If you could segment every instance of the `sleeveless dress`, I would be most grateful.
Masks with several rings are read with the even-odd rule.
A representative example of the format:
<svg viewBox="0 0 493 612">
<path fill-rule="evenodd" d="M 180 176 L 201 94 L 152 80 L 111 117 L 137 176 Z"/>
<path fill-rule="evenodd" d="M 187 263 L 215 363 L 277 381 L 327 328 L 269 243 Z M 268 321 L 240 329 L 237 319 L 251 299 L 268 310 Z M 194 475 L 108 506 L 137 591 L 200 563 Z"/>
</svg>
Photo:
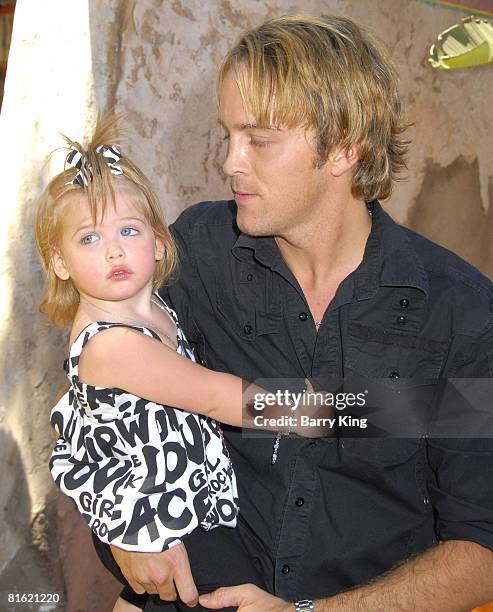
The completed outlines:
<svg viewBox="0 0 493 612">
<path fill-rule="evenodd" d="M 199 527 L 207 531 L 218 526 L 235 527 L 238 511 L 238 498 L 236 480 L 218 423 L 208 418 L 145 400 L 122 389 L 96 387 L 81 382 L 78 375 L 78 364 L 83 347 L 98 332 L 113 327 L 128 327 L 160 341 L 159 336 L 149 328 L 121 323 L 97 322 L 85 327 L 71 346 L 68 362 L 68 373 L 71 389 L 54 408 L 51 414 L 51 424 L 59 436 L 51 456 L 50 471 L 58 487 L 75 502 L 79 511 L 91 529 L 101 541 L 129 551 L 160 552 L 177 544 Z M 190 346 L 179 325 L 176 313 L 158 298 L 175 323 L 177 332 L 177 353 L 195 362 Z"/>
</svg>

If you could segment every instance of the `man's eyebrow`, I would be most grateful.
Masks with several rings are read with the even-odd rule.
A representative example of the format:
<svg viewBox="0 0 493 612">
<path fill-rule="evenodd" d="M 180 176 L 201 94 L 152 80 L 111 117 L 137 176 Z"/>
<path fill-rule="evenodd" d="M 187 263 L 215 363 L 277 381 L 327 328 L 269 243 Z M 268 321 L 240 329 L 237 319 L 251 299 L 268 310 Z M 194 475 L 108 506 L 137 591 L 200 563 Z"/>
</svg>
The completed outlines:
<svg viewBox="0 0 493 612">
<path fill-rule="evenodd" d="M 266 126 L 260 126 L 255 123 L 240 123 L 238 124 L 233 124 L 233 128 L 238 130 L 255 129 L 268 130 L 275 131 L 279 131 L 282 129 L 274 125 Z M 223 122 L 218 118 L 218 124 L 222 127 L 227 130 L 227 129 Z"/>
</svg>

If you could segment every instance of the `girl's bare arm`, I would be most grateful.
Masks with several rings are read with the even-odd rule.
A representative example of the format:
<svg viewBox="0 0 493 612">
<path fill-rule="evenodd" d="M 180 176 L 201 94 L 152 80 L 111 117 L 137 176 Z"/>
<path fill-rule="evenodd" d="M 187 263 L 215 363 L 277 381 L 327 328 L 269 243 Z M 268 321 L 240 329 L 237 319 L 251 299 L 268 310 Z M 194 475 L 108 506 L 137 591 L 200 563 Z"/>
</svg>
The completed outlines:
<svg viewBox="0 0 493 612">
<path fill-rule="evenodd" d="M 130 328 L 112 327 L 99 333 L 90 339 L 82 353 L 79 365 L 79 374 L 82 382 L 96 386 L 111 388 L 120 388 L 145 399 L 207 416 L 227 424 L 242 426 L 243 398 L 243 380 L 230 374 L 212 371 L 181 356 L 163 343 Z M 253 390 L 249 389 L 249 396 Z"/>
</svg>

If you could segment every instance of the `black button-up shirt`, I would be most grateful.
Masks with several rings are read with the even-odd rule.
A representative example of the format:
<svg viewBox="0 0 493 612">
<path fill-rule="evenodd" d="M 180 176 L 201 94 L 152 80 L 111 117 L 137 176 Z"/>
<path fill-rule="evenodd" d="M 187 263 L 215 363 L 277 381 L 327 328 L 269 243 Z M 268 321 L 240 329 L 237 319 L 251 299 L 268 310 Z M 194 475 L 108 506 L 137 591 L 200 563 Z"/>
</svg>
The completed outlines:
<svg viewBox="0 0 493 612">
<path fill-rule="evenodd" d="M 457 256 L 394 222 L 374 201 L 372 227 L 361 265 L 340 284 L 317 332 L 301 287 L 284 262 L 273 238 L 244 236 L 235 226 L 235 202 L 207 202 L 186 210 L 172 227 L 180 253 L 179 279 L 163 290 L 204 364 L 213 369 L 233 373 L 246 379 L 294 377 L 349 377 L 359 375 L 378 378 L 490 377 L 493 369 L 493 287 L 488 279 Z M 262 569 L 270 591 L 288 600 L 328 596 L 380 575 L 400 561 L 443 540 L 470 540 L 493 549 L 493 442 L 488 439 L 420 439 L 282 438 L 277 463 L 271 464 L 273 438 L 243 439 L 240 431 L 225 427 L 225 434 L 239 482 L 241 512 L 239 530 L 255 564 Z"/>
</svg>

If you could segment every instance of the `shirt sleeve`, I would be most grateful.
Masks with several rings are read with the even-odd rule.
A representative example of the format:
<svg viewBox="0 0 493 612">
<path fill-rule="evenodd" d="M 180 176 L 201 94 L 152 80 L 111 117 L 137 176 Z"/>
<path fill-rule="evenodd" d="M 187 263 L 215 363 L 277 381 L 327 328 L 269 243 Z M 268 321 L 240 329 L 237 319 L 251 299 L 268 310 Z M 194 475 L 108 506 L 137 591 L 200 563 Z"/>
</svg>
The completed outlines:
<svg viewBox="0 0 493 612">
<path fill-rule="evenodd" d="M 176 313 L 181 326 L 189 343 L 192 347 L 197 361 L 205 365 L 205 343 L 204 338 L 193 316 L 193 308 L 200 300 L 198 288 L 201 282 L 198 275 L 195 259 L 191 246 L 193 238 L 194 219 L 189 209 L 181 214 L 175 222 L 169 227 L 176 245 L 178 253 L 178 262 L 176 270 L 172 278 L 159 288 L 159 294 L 173 309 Z"/>
<path fill-rule="evenodd" d="M 429 489 L 430 499 L 435 512 L 437 537 L 441 540 L 463 540 L 475 542 L 493 551 L 493 408 L 491 400 L 493 388 L 493 331 L 489 322 L 478 337 L 460 341 L 451 358 L 453 375 L 459 377 L 447 380 L 446 385 L 453 388 L 453 392 L 445 395 L 445 401 L 454 403 L 454 413 L 459 415 L 456 428 L 451 430 L 450 436 L 442 438 L 431 438 L 428 442 L 428 460 L 431 473 Z M 466 433 L 470 437 L 460 437 L 460 428 Z M 451 407 L 446 405 L 442 407 L 446 410 Z"/>
</svg>

